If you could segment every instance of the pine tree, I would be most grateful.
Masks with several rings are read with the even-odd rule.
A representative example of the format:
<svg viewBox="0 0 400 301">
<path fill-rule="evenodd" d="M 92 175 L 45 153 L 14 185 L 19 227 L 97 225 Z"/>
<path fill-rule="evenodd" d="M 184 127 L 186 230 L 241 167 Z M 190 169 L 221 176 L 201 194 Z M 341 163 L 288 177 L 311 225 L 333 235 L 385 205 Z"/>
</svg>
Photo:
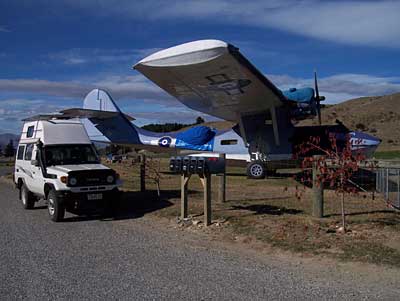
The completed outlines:
<svg viewBox="0 0 400 301">
<path fill-rule="evenodd" d="M 10 141 L 6 146 L 4 152 L 4 156 L 6 157 L 10 157 L 14 156 L 15 152 L 14 145 L 13 146 L 13 141 L 11 138 Z"/>
<path fill-rule="evenodd" d="M 205 122 L 205 120 L 200 116 L 199 115 L 196 119 L 196 124 L 201 124 Z"/>
</svg>

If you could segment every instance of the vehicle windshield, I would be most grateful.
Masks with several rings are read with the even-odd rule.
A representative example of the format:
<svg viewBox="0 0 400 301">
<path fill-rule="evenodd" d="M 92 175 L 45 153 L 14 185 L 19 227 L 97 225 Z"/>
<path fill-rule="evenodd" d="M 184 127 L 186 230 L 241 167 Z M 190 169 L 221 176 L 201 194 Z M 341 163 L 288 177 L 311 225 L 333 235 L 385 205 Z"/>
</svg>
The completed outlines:
<svg viewBox="0 0 400 301">
<path fill-rule="evenodd" d="M 89 144 L 90 145 L 61 145 L 45 146 L 44 149 L 46 166 L 59 165 L 86 164 L 92 164 L 99 163 L 100 161 L 95 150 L 93 146 Z"/>
</svg>

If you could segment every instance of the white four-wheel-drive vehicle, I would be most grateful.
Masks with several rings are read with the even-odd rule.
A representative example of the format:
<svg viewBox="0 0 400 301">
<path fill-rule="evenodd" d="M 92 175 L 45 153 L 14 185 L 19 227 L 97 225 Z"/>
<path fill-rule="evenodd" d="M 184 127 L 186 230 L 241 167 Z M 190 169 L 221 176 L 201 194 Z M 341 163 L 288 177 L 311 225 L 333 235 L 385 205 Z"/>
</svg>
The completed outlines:
<svg viewBox="0 0 400 301">
<path fill-rule="evenodd" d="M 47 201 L 48 209 L 51 220 L 58 222 L 63 219 L 66 210 L 75 213 L 87 212 L 95 207 L 107 212 L 112 209 L 119 196 L 118 188 L 121 184 L 115 171 L 101 164 L 96 151 L 87 134 L 86 130 L 79 120 L 69 119 L 58 119 L 53 117 L 37 116 L 25 120 L 18 148 L 15 166 L 14 181 L 16 186 L 19 190 L 20 199 L 24 208 L 29 209 L 33 208 L 36 201 L 43 199 Z"/>
</svg>

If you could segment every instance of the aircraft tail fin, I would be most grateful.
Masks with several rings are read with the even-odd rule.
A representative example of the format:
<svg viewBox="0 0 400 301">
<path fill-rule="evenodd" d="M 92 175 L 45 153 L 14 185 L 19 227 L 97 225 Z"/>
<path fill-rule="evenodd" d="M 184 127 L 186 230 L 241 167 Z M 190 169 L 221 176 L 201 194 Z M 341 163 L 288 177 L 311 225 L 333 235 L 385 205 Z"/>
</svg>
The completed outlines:
<svg viewBox="0 0 400 301">
<path fill-rule="evenodd" d="M 83 107 L 85 109 L 104 111 L 113 112 L 121 112 L 119 108 L 115 103 L 111 97 L 106 91 L 99 89 L 95 89 L 88 93 L 84 100 Z"/>
<path fill-rule="evenodd" d="M 99 89 L 94 89 L 85 97 L 83 105 L 84 114 L 86 118 L 82 120 L 90 138 L 94 141 L 121 144 L 141 145 L 137 130 L 131 122 L 132 118 L 122 113 L 119 108 L 108 93 L 106 91 Z M 107 112 L 107 116 L 102 116 Z M 115 113 L 115 115 L 110 114 L 110 112 Z"/>
</svg>

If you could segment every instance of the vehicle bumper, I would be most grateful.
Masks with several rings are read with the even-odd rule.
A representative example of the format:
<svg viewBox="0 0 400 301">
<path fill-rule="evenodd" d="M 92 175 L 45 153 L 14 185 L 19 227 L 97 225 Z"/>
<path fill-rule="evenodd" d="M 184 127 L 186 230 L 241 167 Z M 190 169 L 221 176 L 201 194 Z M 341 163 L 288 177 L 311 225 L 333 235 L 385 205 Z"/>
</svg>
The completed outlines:
<svg viewBox="0 0 400 301">
<path fill-rule="evenodd" d="M 107 191 L 85 192 L 73 192 L 69 190 L 62 190 L 56 191 L 57 198 L 65 204 L 67 210 L 72 211 L 83 211 L 96 209 L 101 208 L 101 209 L 119 201 L 121 193 L 117 187 L 112 190 Z M 94 195 L 101 195 L 101 199 L 90 199 L 90 196 Z"/>
</svg>

